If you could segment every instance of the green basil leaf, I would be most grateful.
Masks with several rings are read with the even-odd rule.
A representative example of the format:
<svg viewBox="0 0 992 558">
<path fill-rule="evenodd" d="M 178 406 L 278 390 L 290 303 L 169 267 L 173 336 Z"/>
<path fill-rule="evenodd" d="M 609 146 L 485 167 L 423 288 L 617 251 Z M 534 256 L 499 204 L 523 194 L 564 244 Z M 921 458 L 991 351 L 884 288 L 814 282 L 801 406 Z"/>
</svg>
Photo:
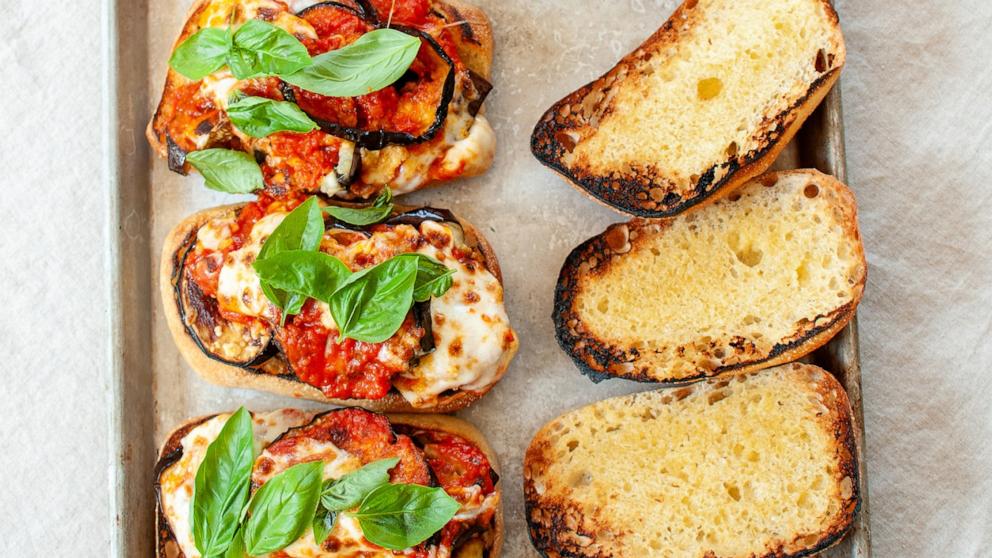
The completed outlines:
<svg viewBox="0 0 992 558">
<path fill-rule="evenodd" d="M 254 262 L 254 268 L 258 274 L 261 282 L 279 290 L 302 295 L 327 302 L 336 290 L 342 286 L 351 273 L 348 267 L 337 258 L 319 251 L 297 250 L 282 252 Z"/>
<path fill-rule="evenodd" d="M 349 473 L 338 479 L 329 479 L 325 481 L 321 496 L 321 503 L 324 508 L 333 512 L 347 511 L 358 506 L 370 492 L 383 485 L 389 483 L 389 471 L 399 463 L 399 458 L 390 458 L 370 463 L 355 471 Z"/>
<path fill-rule="evenodd" d="M 223 555 L 223 558 L 244 558 L 247 556 L 243 537 L 243 529 L 239 528 L 233 540 Z"/>
<path fill-rule="evenodd" d="M 453 283 L 452 276 L 456 271 L 447 267 L 433 258 L 420 254 L 418 260 L 418 267 L 413 299 L 417 302 L 424 302 L 433 297 L 439 297 L 445 294 L 451 287 Z"/>
<path fill-rule="evenodd" d="M 241 516 L 249 495 L 251 470 L 254 460 L 254 446 L 252 421 L 248 412 L 242 407 L 227 420 L 217 437 L 207 448 L 204 458 L 196 472 L 191 507 L 192 529 L 195 546 L 203 556 L 214 556 L 224 553 L 234 540 Z"/>
<path fill-rule="evenodd" d="M 325 229 L 321 210 L 317 202 L 317 198 L 312 196 L 305 201 L 287 215 L 273 231 L 262 246 L 256 259 L 264 259 L 282 252 L 299 250 L 310 251 L 316 251 L 320 245 Z"/>
<path fill-rule="evenodd" d="M 352 208 L 333 206 L 324 209 L 337 220 L 357 226 L 365 226 L 377 223 L 386 219 L 393 212 L 392 196 L 391 191 L 387 186 L 379 195 L 371 206 L 362 208 Z"/>
<path fill-rule="evenodd" d="M 310 65 L 312 60 L 305 46 L 291 34 L 278 27 L 258 19 L 249 19 L 233 34 L 233 43 L 227 59 L 227 63 L 235 77 L 240 80 L 266 75 L 290 74 Z"/>
<path fill-rule="evenodd" d="M 219 191 L 229 193 L 250 193 L 264 187 L 263 176 L 260 168 L 252 156 L 244 152 L 217 148 L 189 152 L 185 159 L 204 176 L 207 187 Z"/>
<path fill-rule="evenodd" d="M 368 495 L 354 515 L 358 520 L 366 539 L 375 544 L 391 550 L 403 550 L 419 544 L 444 527 L 455 515 L 460 507 L 459 503 L 441 489 L 409 484 L 388 484 L 380 487 Z"/>
<path fill-rule="evenodd" d="M 227 114 L 233 124 L 242 132 L 252 137 L 263 138 L 280 131 L 286 131 L 304 133 L 314 130 L 318 127 L 296 104 L 284 101 L 277 101 L 261 97 L 248 96 L 239 98 L 227 106 Z"/>
<path fill-rule="evenodd" d="M 255 263 L 265 260 L 282 252 L 302 250 L 307 251 L 316 251 L 319 247 L 324 231 L 324 222 L 316 197 L 311 197 L 291 212 L 276 228 L 265 242 L 260 250 Z M 299 293 L 293 293 L 278 289 L 264 281 L 260 281 L 263 292 L 270 301 L 282 310 L 282 318 L 283 324 L 288 316 L 298 314 L 308 297 Z"/>
<path fill-rule="evenodd" d="M 392 29 L 378 29 L 367 33 L 354 42 L 340 49 L 315 56 L 312 64 L 294 73 L 279 74 L 283 80 L 306 90 L 326 96 L 343 97 L 361 96 L 381 89 L 397 81 L 408 69 L 418 53 L 421 43 L 420 38 Z"/>
<path fill-rule="evenodd" d="M 312 528 L 314 539 L 317 545 L 321 547 L 333 528 L 337 517 L 337 513 L 327 510 L 321 506 L 317 506 L 312 523 Z"/>
<path fill-rule="evenodd" d="M 314 515 L 319 500 L 323 465 L 321 460 L 294 465 L 264 483 L 251 499 L 248 510 L 249 516 L 244 526 L 244 540 L 247 553 L 252 556 L 258 556 L 281 550 L 299 538 L 305 531 Z"/>
<path fill-rule="evenodd" d="M 404 254 L 353 274 L 331 298 L 329 306 L 340 333 L 339 338 L 348 338 L 373 343 L 383 342 L 398 331 L 413 303 L 413 293 L 418 269 L 417 258 L 410 254 Z"/>
<path fill-rule="evenodd" d="M 218 70 L 225 65 L 228 51 L 227 29 L 207 27 L 200 30 L 183 41 L 173 52 L 169 62 L 170 67 L 177 72 L 192 80 L 197 81 Z"/>
</svg>

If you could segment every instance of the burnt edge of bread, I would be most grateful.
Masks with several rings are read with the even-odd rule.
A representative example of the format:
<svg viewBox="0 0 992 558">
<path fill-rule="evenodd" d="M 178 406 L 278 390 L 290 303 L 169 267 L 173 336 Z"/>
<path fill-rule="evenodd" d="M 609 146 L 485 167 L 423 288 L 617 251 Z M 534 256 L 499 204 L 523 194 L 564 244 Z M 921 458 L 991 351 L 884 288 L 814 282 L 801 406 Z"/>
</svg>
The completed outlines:
<svg viewBox="0 0 992 558">
<path fill-rule="evenodd" d="M 531 138 L 531 151 L 538 160 L 595 199 L 619 211 L 636 217 L 655 218 L 671 217 L 701 203 L 728 184 L 746 179 L 749 172 L 756 175 L 773 162 L 762 166 L 763 160 L 791 138 L 790 128 L 797 118 L 806 118 L 802 113 L 804 106 L 819 93 L 821 89 L 835 80 L 843 66 L 835 67 L 821 74 L 794 103 L 772 118 L 764 118 L 759 128 L 770 130 L 760 140 L 758 148 L 711 167 L 700 174 L 691 197 L 685 198 L 670 190 L 659 200 L 653 199 L 649 190 L 656 187 L 666 187 L 665 183 L 656 183 L 649 169 L 634 174 L 602 176 L 586 172 L 580 168 L 570 168 L 563 163 L 562 158 L 566 148 L 561 138 L 566 131 L 575 128 L 575 118 L 571 114 L 565 122 L 561 116 L 562 106 L 580 104 L 590 92 L 604 85 L 608 87 L 618 78 L 613 75 L 619 68 L 636 65 L 635 56 L 644 46 L 661 39 L 664 34 L 673 33 L 673 21 L 686 8 L 684 3 L 663 26 L 603 75 L 568 95 L 551 106 L 542 116 L 534 128 Z M 825 1 L 827 15 L 836 24 L 837 16 L 829 2 Z M 605 116 L 613 111 L 612 105 L 604 107 L 599 104 L 594 110 Z M 722 168 L 729 170 L 720 180 L 715 181 L 716 171 Z"/>
<path fill-rule="evenodd" d="M 785 543 L 769 549 L 763 554 L 753 558 L 799 558 L 816 555 L 841 542 L 854 525 L 854 520 L 861 508 L 862 502 L 857 454 L 857 443 L 853 428 L 853 416 L 848 397 L 841 384 L 827 371 L 814 367 L 833 380 L 834 388 L 820 386 L 819 392 L 824 396 L 824 403 L 830 407 L 838 418 L 829 425 L 837 444 L 840 478 L 849 477 L 852 482 L 852 496 L 845 500 L 840 514 L 841 520 L 829 525 L 812 546 L 791 554 L 785 552 Z M 528 535 L 533 546 L 543 558 L 616 558 L 612 553 L 592 552 L 588 548 L 595 539 L 595 534 L 579 528 L 583 514 L 578 506 L 559 503 L 541 505 L 532 480 L 524 475 L 525 514 Z M 540 430 L 525 454 L 524 470 L 536 462 L 539 469 L 544 469 L 551 460 L 547 452 L 549 444 L 542 437 L 546 428 L 557 420 L 557 417 Z M 602 525 L 612 529 L 617 536 L 624 536 L 624 529 L 608 525 Z M 545 516 L 543 520 L 535 520 L 536 511 Z M 792 539 L 792 543 L 808 536 L 804 534 Z M 792 368 L 810 366 L 793 363 Z M 581 544 L 575 540 L 576 535 L 584 540 Z M 712 378 L 710 382 L 720 381 Z"/>
<path fill-rule="evenodd" d="M 581 325 L 581 319 L 573 309 L 574 300 L 579 288 L 580 266 L 595 257 L 597 264 L 590 269 L 589 273 L 604 273 L 614 257 L 623 257 L 621 250 L 631 250 L 628 240 L 618 249 L 610 244 L 610 234 L 622 228 L 635 229 L 649 222 L 635 219 L 629 223 L 612 224 L 606 231 L 589 239 L 573 249 L 564 262 L 556 284 L 552 318 L 554 323 L 556 340 L 561 348 L 572 360 L 580 371 L 596 383 L 616 377 L 639 382 L 678 385 L 693 383 L 706 378 L 768 362 L 789 351 L 795 350 L 827 331 L 852 317 L 857 306 L 857 299 L 839 307 L 829 313 L 816 316 L 812 321 L 813 326 L 801 331 L 788 341 L 776 343 L 766 356 L 715 368 L 686 378 L 671 378 L 659 380 L 637 371 L 627 372 L 620 371 L 619 367 L 635 362 L 641 355 L 636 348 L 620 349 L 592 335 L 577 331 L 575 326 Z M 649 223 L 666 227 L 670 226 L 670 221 L 655 221 Z"/>
<path fill-rule="evenodd" d="M 181 459 L 183 455 L 181 440 L 196 427 L 219 415 L 213 414 L 191 421 L 172 433 L 162 448 L 154 469 L 155 514 L 156 542 L 156 556 L 160 558 L 185 558 L 185 555 L 179 546 L 161 503 L 161 488 L 160 479 L 163 472 Z M 170 552 L 167 548 L 170 543 L 175 547 L 174 552 Z"/>
</svg>

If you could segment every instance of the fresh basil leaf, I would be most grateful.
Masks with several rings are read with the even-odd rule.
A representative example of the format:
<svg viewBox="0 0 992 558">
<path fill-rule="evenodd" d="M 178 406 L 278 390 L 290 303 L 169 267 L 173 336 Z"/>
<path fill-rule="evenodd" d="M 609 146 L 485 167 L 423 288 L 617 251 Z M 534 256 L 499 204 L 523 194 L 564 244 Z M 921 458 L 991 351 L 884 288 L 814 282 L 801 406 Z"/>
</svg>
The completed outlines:
<svg viewBox="0 0 992 558">
<path fill-rule="evenodd" d="M 333 528 L 337 517 L 337 513 L 327 510 L 321 506 L 317 506 L 312 523 L 312 528 L 314 539 L 317 545 L 321 547 Z"/>
<path fill-rule="evenodd" d="M 252 137 L 263 138 L 280 131 L 286 131 L 304 133 L 314 130 L 318 127 L 296 104 L 284 101 L 278 101 L 262 97 L 249 96 L 236 99 L 233 103 L 228 103 L 227 114 L 233 124 L 242 132 Z"/>
<path fill-rule="evenodd" d="M 242 407 L 227 420 L 215 440 L 209 444 L 194 479 L 194 489 L 191 505 L 192 529 L 195 546 L 203 556 L 213 556 L 223 554 L 234 541 L 241 515 L 249 496 L 251 470 L 254 460 L 254 443 L 251 417 L 247 411 Z"/>
<path fill-rule="evenodd" d="M 259 556 L 283 549 L 301 536 L 313 518 L 320 497 L 321 479 L 324 464 L 320 461 L 296 464 L 265 482 L 252 498 L 248 508 L 249 516 L 244 526 L 244 540 L 247 553 L 252 556 Z"/>
<path fill-rule="evenodd" d="M 453 283 L 452 276 L 456 272 L 436 260 L 420 253 L 418 260 L 418 268 L 414 291 L 414 301 L 423 303 L 433 297 L 439 297 L 445 294 L 451 287 Z"/>
<path fill-rule="evenodd" d="M 228 51 L 228 33 L 226 29 L 208 27 L 200 30 L 183 41 L 173 52 L 169 62 L 170 67 L 177 72 L 192 80 L 197 81 L 218 70 L 225 65 Z"/>
<path fill-rule="evenodd" d="M 282 252 L 254 262 L 254 268 L 258 274 L 261 282 L 279 290 L 302 295 L 327 302 L 338 288 L 342 286 L 351 273 L 348 267 L 336 257 L 317 251 L 294 250 Z"/>
<path fill-rule="evenodd" d="M 324 233 L 324 222 L 316 197 L 310 197 L 283 219 L 262 246 L 256 259 L 256 263 L 283 252 L 300 250 L 309 251 L 317 251 Z M 267 298 L 282 310 L 282 318 L 283 324 L 287 316 L 299 313 L 307 297 L 299 293 L 291 293 L 276 288 L 261 280 L 260 285 Z"/>
<path fill-rule="evenodd" d="M 329 479 L 325 481 L 321 496 L 321 504 L 325 509 L 335 512 L 346 511 L 357 507 L 370 492 L 383 485 L 389 483 L 389 471 L 399 463 L 399 458 L 390 458 L 370 463 L 355 471 L 349 473 L 338 479 Z"/>
<path fill-rule="evenodd" d="M 367 33 L 354 42 L 340 49 L 315 56 L 312 64 L 294 73 L 281 73 L 280 77 L 285 81 L 306 90 L 326 96 L 341 97 L 361 96 L 381 89 L 397 81 L 408 69 L 417 55 L 421 44 L 420 38 L 392 29 L 378 29 Z"/>
<path fill-rule="evenodd" d="M 391 550 L 403 550 L 420 544 L 445 526 L 455 515 L 460 507 L 459 503 L 441 489 L 409 484 L 387 484 L 375 490 L 367 496 L 354 516 L 359 522 L 365 538 L 375 544 Z"/>
<path fill-rule="evenodd" d="M 371 206 L 362 208 L 352 208 L 333 206 L 326 207 L 324 210 L 338 220 L 347 223 L 358 226 L 365 226 L 377 223 L 386 219 L 393 212 L 392 196 L 391 191 L 387 186 L 379 195 Z"/>
<path fill-rule="evenodd" d="M 331 298 L 329 304 L 332 315 L 339 329 L 339 339 L 350 338 L 360 341 L 376 343 L 385 341 L 398 331 L 411 307 L 418 266 L 416 257 L 410 254 L 404 254 L 353 274 Z"/>
<path fill-rule="evenodd" d="M 297 39 L 285 30 L 259 19 L 249 19 L 233 34 L 233 43 L 227 59 L 227 63 L 235 77 L 240 80 L 266 75 L 290 74 L 310 65 L 312 60 L 305 46 Z"/>
<path fill-rule="evenodd" d="M 247 556 L 243 537 L 243 529 L 239 528 L 233 540 L 223 555 L 223 558 L 244 558 Z"/>
<path fill-rule="evenodd" d="M 217 148 L 189 152 L 185 159 L 204 176 L 207 187 L 219 191 L 229 193 L 250 193 L 264 187 L 263 176 L 260 168 L 252 156 L 244 152 Z"/>
<path fill-rule="evenodd" d="M 257 259 L 264 259 L 282 252 L 299 250 L 314 251 L 318 249 L 325 230 L 322 214 L 316 198 L 312 196 L 299 205 L 283 219 L 266 240 L 259 252 Z"/>
</svg>

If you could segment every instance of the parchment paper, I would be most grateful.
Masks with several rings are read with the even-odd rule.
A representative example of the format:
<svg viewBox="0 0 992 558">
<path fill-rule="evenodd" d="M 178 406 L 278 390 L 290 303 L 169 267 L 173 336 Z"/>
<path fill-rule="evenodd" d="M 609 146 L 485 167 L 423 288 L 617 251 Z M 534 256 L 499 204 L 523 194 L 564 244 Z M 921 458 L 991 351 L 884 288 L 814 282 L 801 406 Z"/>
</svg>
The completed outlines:
<svg viewBox="0 0 992 558">
<path fill-rule="evenodd" d="M 870 266 L 868 290 L 860 311 L 873 538 L 877 557 L 988 556 L 992 540 L 992 341 L 992 267 L 988 255 L 992 239 L 992 71 L 990 67 L 992 3 L 982 0 L 941 3 L 880 0 L 838 2 L 850 56 L 843 78 L 850 183 L 857 193 Z M 105 62 L 99 0 L 56 3 L 7 0 L 1 20 L 0 155 L 6 181 L 0 212 L 0 276 L 5 279 L 0 329 L 6 350 L 6 381 L 0 383 L 4 451 L 0 451 L 0 469 L 8 480 L 0 494 L 1 554 L 15 556 L 105 556 L 117 522 L 109 514 L 109 471 L 120 464 L 106 444 L 109 372 L 108 268 L 101 254 L 110 238 L 105 208 L 109 193 L 97 151 L 104 117 L 99 77 Z M 572 1 L 480 0 L 494 21 L 497 42 L 496 89 L 487 106 L 500 140 L 497 163 L 486 176 L 409 196 L 404 201 L 450 207 L 482 227 L 497 250 L 505 269 L 508 311 L 521 336 L 521 351 L 504 381 L 464 416 L 482 428 L 502 457 L 507 501 L 507 558 L 533 557 L 521 517 L 520 463 L 525 446 L 538 426 L 569 407 L 645 387 L 616 381 L 595 385 L 582 377 L 555 345 L 550 318 L 552 289 L 561 261 L 572 247 L 620 218 L 580 196 L 530 157 L 527 142 L 532 125 L 550 103 L 604 71 L 664 21 L 677 3 L 672 0 Z M 294 401 L 205 385 L 182 363 L 166 332 L 157 297 L 147 302 L 153 308 L 157 441 L 165 430 L 190 415 L 236 407 L 272 408 Z M 227 202 L 231 198 L 206 192 L 198 181 L 168 174 L 163 161 L 155 161 L 151 213 L 154 262 L 165 231 L 194 209 Z M 159 88 L 168 51 L 189 0 L 162 1 L 149 6 L 150 79 Z"/>
</svg>

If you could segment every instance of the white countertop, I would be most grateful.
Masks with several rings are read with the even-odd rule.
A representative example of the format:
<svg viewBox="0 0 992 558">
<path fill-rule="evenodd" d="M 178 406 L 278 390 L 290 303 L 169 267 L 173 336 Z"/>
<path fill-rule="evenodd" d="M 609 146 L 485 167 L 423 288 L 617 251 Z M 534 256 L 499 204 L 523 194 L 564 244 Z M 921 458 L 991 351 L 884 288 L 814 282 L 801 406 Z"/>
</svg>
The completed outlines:
<svg viewBox="0 0 992 558">
<path fill-rule="evenodd" d="M 868 289 L 860 313 L 872 527 L 876 556 L 983 556 L 992 545 L 992 257 L 992 63 L 991 3 L 981 0 L 951 2 L 853 1 L 837 2 L 848 46 L 848 64 L 843 76 L 849 181 L 858 194 L 861 224 L 870 264 Z M 107 181 L 101 154 L 105 108 L 101 105 L 105 49 L 100 1 L 56 2 L 6 1 L 0 24 L 0 84 L 0 159 L 6 180 L 0 212 L 0 277 L 4 278 L 0 332 L 9 357 L 0 395 L 4 440 L 0 469 L 8 480 L 0 494 L 0 535 L 9 556 L 105 556 L 115 524 L 109 510 L 112 453 L 108 445 L 109 349 L 108 266 L 103 253 L 109 237 Z M 659 24 L 668 16 L 671 0 L 627 0 L 656 13 Z"/>
</svg>

